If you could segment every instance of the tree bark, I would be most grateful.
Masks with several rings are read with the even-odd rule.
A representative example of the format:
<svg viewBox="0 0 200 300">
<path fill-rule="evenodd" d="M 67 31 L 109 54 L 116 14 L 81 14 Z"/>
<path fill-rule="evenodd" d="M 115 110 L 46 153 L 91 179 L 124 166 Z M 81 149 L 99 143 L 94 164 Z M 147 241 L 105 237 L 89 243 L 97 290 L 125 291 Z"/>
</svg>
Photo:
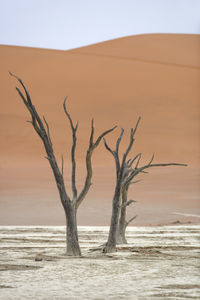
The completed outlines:
<svg viewBox="0 0 200 300">
<path fill-rule="evenodd" d="M 125 236 L 126 226 L 127 228 L 126 221 L 126 207 L 125 203 L 127 202 L 127 198 L 128 188 L 127 186 L 123 186 L 121 193 L 122 200 L 121 202 L 121 206 L 119 222 L 117 232 L 117 244 L 127 244 L 127 241 Z"/>
<path fill-rule="evenodd" d="M 71 205 L 71 207 L 66 210 L 65 209 L 66 221 L 66 230 L 67 236 L 66 240 L 67 244 L 67 255 L 70 256 L 81 256 L 81 250 L 79 245 L 78 236 L 77 224 L 76 211 L 75 207 L 72 207 Z"/>
<path fill-rule="evenodd" d="M 108 240 L 103 249 L 104 254 L 105 253 L 109 253 L 114 252 L 116 251 L 117 235 L 118 222 L 119 218 L 120 206 L 120 199 L 121 187 L 120 183 L 117 182 L 116 185 L 114 196 L 112 203 L 112 211 L 110 227 L 109 233 Z M 120 181 L 119 178 L 118 181 Z"/>
</svg>

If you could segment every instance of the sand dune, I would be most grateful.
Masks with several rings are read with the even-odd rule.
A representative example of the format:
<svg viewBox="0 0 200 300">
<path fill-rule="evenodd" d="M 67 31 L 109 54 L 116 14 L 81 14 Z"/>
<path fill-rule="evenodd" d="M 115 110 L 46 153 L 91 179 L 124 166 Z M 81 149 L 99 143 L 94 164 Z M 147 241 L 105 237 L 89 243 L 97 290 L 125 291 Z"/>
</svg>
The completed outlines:
<svg viewBox="0 0 200 300">
<path fill-rule="evenodd" d="M 143 118 L 138 132 L 134 152 L 144 152 L 144 161 L 148 160 L 155 151 L 157 162 L 167 162 L 172 161 L 188 163 L 188 168 L 183 170 L 176 168 L 156 170 L 134 189 L 133 195 L 139 200 L 138 211 L 144 215 L 143 207 L 152 207 L 152 214 L 148 221 L 153 222 L 154 210 L 163 211 L 163 215 L 158 221 L 164 217 L 164 211 L 171 212 L 184 208 L 183 213 L 195 213 L 199 207 L 198 201 L 199 197 L 198 170 L 199 160 L 199 115 L 200 43 L 200 37 L 196 35 L 165 35 L 158 34 L 136 36 L 119 39 L 69 51 L 60 51 L 8 46 L 0 46 L 1 67 L 0 74 L 1 88 L 0 92 L 1 98 L 1 154 L 0 158 L 1 174 L 0 223 L 4 224 L 37 223 L 38 218 L 43 223 L 42 219 L 49 224 L 63 224 L 63 217 L 52 175 L 47 162 L 44 158 L 44 152 L 40 141 L 29 124 L 25 122 L 29 117 L 15 90 L 16 82 L 7 74 L 9 70 L 21 77 L 31 93 L 32 99 L 41 114 L 45 116 L 49 122 L 57 156 L 59 160 L 62 153 L 66 157 L 66 180 L 70 181 L 69 166 L 71 135 L 62 107 L 64 96 L 69 95 L 68 107 L 74 120 L 79 120 L 80 126 L 78 135 L 79 141 L 77 152 L 79 171 L 78 183 L 80 189 L 84 176 L 84 153 L 87 148 L 91 117 L 95 118 L 96 135 L 115 124 L 123 127 L 127 130 L 122 149 L 128 140 L 128 129 L 135 124 L 139 114 Z M 94 186 L 80 212 L 81 224 L 88 225 L 88 214 L 92 215 L 90 223 L 94 224 L 96 209 L 101 211 L 97 224 L 108 224 L 110 201 L 112 196 L 115 172 L 112 158 L 101 145 L 94 155 Z M 107 138 L 111 145 L 119 133 L 119 129 Z M 39 203 L 45 207 L 49 200 L 49 214 L 38 208 Z M 22 216 L 21 211 L 23 207 L 27 217 Z M 33 206 L 31 214 L 28 207 Z M 15 209 L 11 209 L 15 200 Z M 88 210 L 88 201 L 91 205 Z M 142 218 L 137 221 L 144 222 Z"/>
</svg>

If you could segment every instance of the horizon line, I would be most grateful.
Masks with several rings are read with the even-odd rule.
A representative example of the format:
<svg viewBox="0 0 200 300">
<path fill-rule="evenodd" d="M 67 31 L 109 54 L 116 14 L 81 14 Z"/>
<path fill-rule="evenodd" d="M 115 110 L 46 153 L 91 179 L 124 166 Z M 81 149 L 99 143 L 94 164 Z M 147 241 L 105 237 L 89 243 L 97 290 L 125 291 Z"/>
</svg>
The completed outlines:
<svg viewBox="0 0 200 300">
<path fill-rule="evenodd" d="M 102 41 L 86 44 L 84 44 L 81 46 L 76 47 L 72 48 L 65 49 L 57 48 L 52 48 L 36 46 L 28 46 L 20 44 L 1 44 L 0 42 L 0 46 L 16 47 L 27 48 L 38 49 L 43 50 L 62 51 L 62 52 L 80 49 L 85 47 L 92 46 L 108 42 L 116 40 L 128 38 L 133 37 L 143 36 L 158 35 L 187 35 L 192 36 L 190 35 L 196 36 L 200 36 L 200 33 L 177 33 L 157 32 L 153 33 L 153 32 L 151 33 L 144 33 L 129 35 L 116 37 L 111 39 L 101 40 Z"/>
</svg>

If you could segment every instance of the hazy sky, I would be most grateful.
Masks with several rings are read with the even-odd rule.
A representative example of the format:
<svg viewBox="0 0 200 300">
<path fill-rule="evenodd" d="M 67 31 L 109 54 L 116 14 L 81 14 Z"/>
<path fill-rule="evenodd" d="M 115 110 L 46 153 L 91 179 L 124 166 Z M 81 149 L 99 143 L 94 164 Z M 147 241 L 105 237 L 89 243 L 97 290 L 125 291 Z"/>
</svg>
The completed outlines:
<svg viewBox="0 0 200 300">
<path fill-rule="evenodd" d="M 49 48 L 60 49 L 69 49 L 120 37 L 131 35 L 146 33 L 200 33 L 200 0 L 0 0 L 0 44 L 18 45 Z"/>
</svg>

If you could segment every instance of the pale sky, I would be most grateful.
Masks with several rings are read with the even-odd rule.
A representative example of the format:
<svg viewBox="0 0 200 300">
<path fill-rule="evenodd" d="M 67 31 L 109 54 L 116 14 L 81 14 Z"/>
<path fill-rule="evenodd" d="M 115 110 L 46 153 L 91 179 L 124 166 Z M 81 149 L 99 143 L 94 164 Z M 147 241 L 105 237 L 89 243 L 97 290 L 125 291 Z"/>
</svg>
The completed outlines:
<svg viewBox="0 0 200 300">
<path fill-rule="evenodd" d="M 70 49 L 120 37 L 138 34 L 151 33 L 189 33 L 200 34 L 200 0 L 0 0 L 0 44 L 15 45 L 57 49 Z"/>
</svg>

